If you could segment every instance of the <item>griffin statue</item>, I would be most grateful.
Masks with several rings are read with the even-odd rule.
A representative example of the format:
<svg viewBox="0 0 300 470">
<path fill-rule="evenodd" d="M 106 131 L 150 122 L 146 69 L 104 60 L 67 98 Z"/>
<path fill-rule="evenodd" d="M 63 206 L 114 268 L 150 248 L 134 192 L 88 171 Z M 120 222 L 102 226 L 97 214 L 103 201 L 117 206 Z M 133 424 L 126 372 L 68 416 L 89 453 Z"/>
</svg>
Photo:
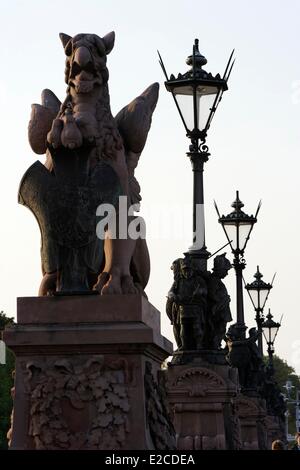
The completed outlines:
<svg viewBox="0 0 300 470">
<path fill-rule="evenodd" d="M 142 237 L 136 240 L 129 237 L 114 236 L 107 225 L 101 237 L 96 235 L 96 228 L 103 215 L 98 215 L 97 207 L 102 204 L 110 204 L 118 210 L 119 196 L 126 196 L 127 208 L 140 202 L 140 187 L 134 174 L 150 128 L 152 115 L 157 102 L 159 85 L 155 83 L 113 117 L 110 108 L 108 81 L 107 56 L 114 47 L 115 33 L 111 32 L 102 38 L 94 34 L 79 34 L 73 37 L 63 34 L 59 34 L 66 57 L 65 80 L 67 84 L 66 96 L 62 104 L 53 92 L 47 89 L 42 91 L 41 104 L 33 104 L 29 128 L 29 141 L 34 153 L 47 155 L 44 165 L 37 161 L 28 169 L 21 181 L 19 192 L 19 202 L 29 208 L 37 219 L 41 233 L 41 256 L 43 277 L 38 294 L 44 296 L 59 293 L 65 294 L 98 292 L 102 294 L 143 293 L 149 277 L 150 265 L 146 241 Z M 130 215 L 128 224 L 136 216 Z"/>
</svg>

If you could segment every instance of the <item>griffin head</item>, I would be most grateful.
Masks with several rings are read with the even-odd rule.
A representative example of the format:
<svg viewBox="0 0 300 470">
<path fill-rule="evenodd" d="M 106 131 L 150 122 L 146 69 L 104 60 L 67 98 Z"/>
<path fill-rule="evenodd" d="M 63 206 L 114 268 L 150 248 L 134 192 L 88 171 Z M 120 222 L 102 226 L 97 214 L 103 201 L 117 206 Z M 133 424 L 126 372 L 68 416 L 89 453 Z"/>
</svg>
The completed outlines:
<svg viewBox="0 0 300 470">
<path fill-rule="evenodd" d="M 78 93 L 91 93 L 95 87 L 103 85 L 107 83 L 109 75 L 106 65 L 107 56 L 113 48 L 115 37 L 115 32 L 111 32 L 102 38 L 94 34 L 79 34 L 73 37 L 62 33 L 59 34 L 66 56 L 66 60 L 65 79 L 66 83 Z"/>
</svg>

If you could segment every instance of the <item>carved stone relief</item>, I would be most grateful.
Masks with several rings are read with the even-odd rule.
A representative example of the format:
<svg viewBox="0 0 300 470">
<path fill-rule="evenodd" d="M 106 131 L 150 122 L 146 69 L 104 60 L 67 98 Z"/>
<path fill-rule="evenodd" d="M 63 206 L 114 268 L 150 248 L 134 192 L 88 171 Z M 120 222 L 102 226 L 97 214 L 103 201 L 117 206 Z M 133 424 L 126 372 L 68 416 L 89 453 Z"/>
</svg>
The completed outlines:
<svg viewBox="0 0 300 470">
<path fill-rule="evenodd" d="M 35 449 L 106 449 L 121 449 L 126 439 L 126 435 L 129 431 L 129 424 L 128 413 L 130 409 L 127 380 L 128 376 L 127 364 L 125 360 L 119 360 L 106 365 L 103 356 L 95 356 L 85 360 L 63 359 L 57 360 L 35 361 L 26 364 L 26 383 L 27 391 L 30 395 L 30 421 L 28 431 L 33 440 Z"/>
</svg>

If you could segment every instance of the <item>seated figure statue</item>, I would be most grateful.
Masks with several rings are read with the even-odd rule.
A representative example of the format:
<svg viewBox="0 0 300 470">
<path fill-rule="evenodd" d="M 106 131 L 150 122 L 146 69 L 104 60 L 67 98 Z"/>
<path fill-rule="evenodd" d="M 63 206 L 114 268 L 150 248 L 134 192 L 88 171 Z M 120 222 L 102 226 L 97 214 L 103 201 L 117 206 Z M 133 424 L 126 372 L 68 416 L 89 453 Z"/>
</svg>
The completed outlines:
<svg viewBox="0 0 300 470">
<path fill-rule="evenodd" d="M 238 369 L 240 383 L 243 391 L 252 390 L 257 391 L 262 378 L 264 365 L 263 366 L 263 361 L 256 342 L 258 338 L 258 332 L 255 327 L 250 329 L 248 338 L 243 337 L 243 331 L 238 324 L 235 324 L 230 326 L 226 334 L 227 354 L 227 360 L 230 365 Z"/>
</svg>

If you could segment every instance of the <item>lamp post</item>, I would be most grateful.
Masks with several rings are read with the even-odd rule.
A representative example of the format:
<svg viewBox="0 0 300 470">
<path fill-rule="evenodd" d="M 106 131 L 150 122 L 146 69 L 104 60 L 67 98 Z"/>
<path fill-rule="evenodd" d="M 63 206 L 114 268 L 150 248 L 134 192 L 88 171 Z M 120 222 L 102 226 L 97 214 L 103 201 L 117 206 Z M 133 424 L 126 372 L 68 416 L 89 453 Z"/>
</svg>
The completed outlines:
<svg viewBox="0 0 300 470">
<path fill-rule="evenodd" d="M 223 92 L 228 89 L 227 82 L 231 72 L 234 62 L 232 62 L 233 50 L 222 78 L 219 74 L 215 76 L 207 72 L 202 68 L 207 62 L 206 58 L 199 52 L 198 43 L 198 39 L 195 39 L 192 55 L 187 58 L 186 62 L 191 68 L 183 74 L 178 74 L 177 79 L 173 74 L 168 77 L 166 70 L 159 52 L 160 64 L 166 78 L 165 84 L 166 88 L 172 95 L 186 132 L 186 136 L 190 139 L 189 151 L 187 155 L 190 159 L 192 165 L 193 175 L 193 244 L 190 248 L 188 254 L 195 260 L 197 265 L 200 270 L 206 270 L 207 266 L 207 260 L 210 255 L 206 249 L 205 242 L 204 205 L 203 176 L 204 164 L 209 158 L 208 146 L 205 144 L 208 130 L 214 115 L 222 97 Z"/>
<path fill-rule="evenodd" d="M 267 317 L 266 315 L 266 319 L 262 324 L 262 330 L 268 347 L 267 351 L 269 356 L 269 362 L 268 367 L 272 376 L 273 372 L 274 373 L 273 361 L 274 349 L 274 343 L 279 329 L 282 323 L 278 323 L 273 320 L 273 316 L 271 313 L 270 308 Z"/>
<path fill-rule="evenodd" d="M 256 316 L 255 318 L 259 335 L 258 338 L 258 347 L 261 354 L 263 356 L 262 326 L 264 319 L 263 312 L 269 293 L 272 288 L 273 281 L 275 276 L 273 277 L 272 284 L 264 282 L 262 279 L 263 276 L 259 270 L 259 266 L 257 266 L 257 270 L 254 276 L 255 280 L 251 283 L 246 284 L 245 288 L 248 292 L 250 298 L 254 308 L 256 312 Z"/>
<path fill-rule="evenodd" d="M 295 406 L 295 414 L 296 428 L 297 432 L 300 432 L 300 390 L 296 389 L 295 392 L 295 399 L 292 398 L 292 392 L 296 387 L 293 385 L 291 380 L 289 379 L 283 387 L 287 390 L 286 399 L 286 404 L 291 406 Z M 286 415 L 286 437 L 288 441 L 292 440 L 294 438 L 289 434 L 288 429 L 288 418 L 291 414 L 287 408 Z"/>
<path fill-rule="evenodd" d="M 241 337 L 245 337 L 246 328 L 244 318 L 243 287 L 243 278 L 242 273 L 246 265 L 244 257 L 244 252 L 252 230 L 254 225 L 257 221 L 257 217 L 261 204 L 259 203 L 255 216 L 251 215 L 251 217 L 242 211 L 243 204 L 239 197 L 239 192 L 236 190 L 236 199 L 231 205 L 234 209 L 230 214 L 221 216 L 216 203 L 215 206 L 219 218 L 219 222 L 222 226 L 231 249 L 234 256 L 233 265 L 236 275 L 236 298 L 237 302 L 236 306 L 237 312 L 237 317 L 236 326 L 240 331 Z"/>
</svg>

